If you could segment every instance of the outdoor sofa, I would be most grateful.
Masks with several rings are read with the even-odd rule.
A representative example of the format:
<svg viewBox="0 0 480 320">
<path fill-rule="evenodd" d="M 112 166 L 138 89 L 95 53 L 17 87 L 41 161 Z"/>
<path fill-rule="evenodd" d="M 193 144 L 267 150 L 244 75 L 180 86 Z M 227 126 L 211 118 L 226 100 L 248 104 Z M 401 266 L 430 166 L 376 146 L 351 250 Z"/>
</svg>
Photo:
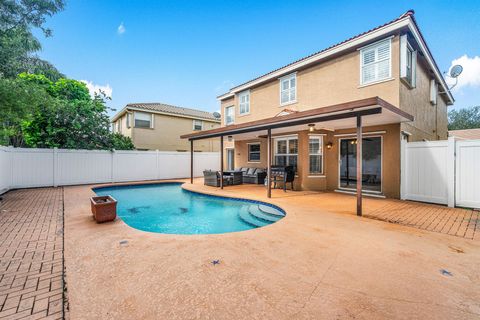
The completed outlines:
<svg viewBox="0 0 480 320">
<path fill-rule="evenodd" d="M 265 169 L 261 168 L 256 168 L 242 167 L 234 170 L 237 171 L 241 171 L 242 173 L 242 177 L 243 183 L 248 184 L 264 184 L 267 173 Z"/>
</svg>

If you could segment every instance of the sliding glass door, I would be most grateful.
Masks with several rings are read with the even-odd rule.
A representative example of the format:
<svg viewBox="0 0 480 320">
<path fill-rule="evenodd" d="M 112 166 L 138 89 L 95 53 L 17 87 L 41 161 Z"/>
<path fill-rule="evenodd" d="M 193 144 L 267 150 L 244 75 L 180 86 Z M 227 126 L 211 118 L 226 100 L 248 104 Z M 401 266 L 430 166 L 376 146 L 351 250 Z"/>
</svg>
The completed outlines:
<svg viewBox="0 0 480 320">
<path fill-rule="evenodd" d="M 382 137 L 367 137 L 363 138 L 362 161 L 362 190 L 366 191 L 381 192 L 382 190 Z M 356 139 L 340 139 L 340 162 L 339 187 L 345 189 L 356 189 L 357 182 L 356 175 L 356 171 L 357 167 L 356 162 L 356 149 L 357 143 Z"/>
</svg>

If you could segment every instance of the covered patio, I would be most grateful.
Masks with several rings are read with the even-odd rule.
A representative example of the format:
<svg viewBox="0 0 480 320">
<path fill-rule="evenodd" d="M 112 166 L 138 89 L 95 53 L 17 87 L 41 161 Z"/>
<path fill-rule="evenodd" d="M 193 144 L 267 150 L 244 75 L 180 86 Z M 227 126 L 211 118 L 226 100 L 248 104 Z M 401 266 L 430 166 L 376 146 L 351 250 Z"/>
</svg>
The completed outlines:
<svg viewBox="0 0 480 320">
<path fill-rule="evenodd" d="M 272 194 L 272 186 L 271 188 L 273 159 L 272 140 L 275 137 L 307 130 L 319 134 L 338 132 L 345 129 L 355 129 L 354 141 L 356 157 L 355 170 L 356 215 L 362 216 L 362 194 L 364 179 L 362 168 L 364 137 L 375 133 L 375 131 L 364 132 L 365 128 L 375 128 L 381 126 L 398 124 L 402 122 L 413 121 L 413 116 L 403 111 L 377 96 L 366 99 L 358 100 L 330 106 L 283 114 L 281 113 L 275 117 L 237 124 L 230 125 L 210 130 L 193 133 L 181 136 L 181 138 L 189 139 L 191 148 L 190 157 L 191 168 L 190 183 L 193 183 L 194 149 L 194 142 L 198 140 L 219 137 L 221 148 L 220 179 L 220 189 L 224 188 L 224 139 L 239 141 L 247 141 L 251 139 L 266 139 L 267 149 L 266 159 L 267 183 L 265 190 L 268 199 Z M 398 144 L 400 143 L 400 131 L 398 126 Z M 396 165 L 399 172 L 400 161 Z"/>
</svg>

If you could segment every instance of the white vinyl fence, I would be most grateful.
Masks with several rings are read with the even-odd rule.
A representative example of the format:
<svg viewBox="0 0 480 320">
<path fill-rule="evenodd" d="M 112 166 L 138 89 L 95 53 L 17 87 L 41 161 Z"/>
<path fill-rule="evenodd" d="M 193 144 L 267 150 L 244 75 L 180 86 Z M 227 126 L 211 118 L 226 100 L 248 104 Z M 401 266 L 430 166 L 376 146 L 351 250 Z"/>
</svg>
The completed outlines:
<svg viewBox="0 0 480 320">
<path fill-rule="evenodd" d="M 15 148 L 0 147 L 0 194 L 12 188 L 21 188 L 68 185 L 111 182 L 118 182 L 162 179 L 185 178 L 190 176 L 190 152 L 138 151 L 111 151 L 89 150 L 45 149 Z M 218 152 L 194 152 L 194 176 L 201 176 L 204 169 L 218 170 L 220 166 L 220 156 Z"/>
<path fill-rule="evenodd" d="M 447 204 L 452 207 L 456 206 L 480 208 L 480 140 L 470 141 L 459 141 L 452 137 L 448 140 L 438 141 L 402 143 L 402 175 L 401 179 L 402 191 L 402 199 L 421 201 L 442 204 Z"/>
</svg>

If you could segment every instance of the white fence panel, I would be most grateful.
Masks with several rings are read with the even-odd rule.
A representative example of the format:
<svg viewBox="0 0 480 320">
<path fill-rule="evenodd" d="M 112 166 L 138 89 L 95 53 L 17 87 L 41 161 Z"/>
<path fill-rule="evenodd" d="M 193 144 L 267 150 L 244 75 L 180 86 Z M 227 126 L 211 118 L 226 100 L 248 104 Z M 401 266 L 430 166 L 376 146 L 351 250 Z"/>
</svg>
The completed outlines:
<svg viewBox="0 0 480 320">
<path fill-rule="evenodd" d="M 10 155 L 9 148 L 1 147 L 0 148 L 0 194 L 8 190 L 10 186 L 11 182 L 10 159 Z"/>
<path fill-rule="evenodd" d="M 95 183 L 111 181 L 112 173 L 112 152 L 108 151 L 72 150 L 59 149 L 57 152 L 56 185 L 69 185 L 78 184 Z"/>
<path fill-rule="evenodd" d="M 456 155 L 457 159 L 456 166 L 456 204 L 459 206 L 480 208 L 480 143 L 479 139 L 474 141 L 457 141 L 456 148 Z"/>
<path fill-rule="evenodd" d="M 114 167 L 113 180 L 121 182 L 121 181 L 150 180 L 156 179 L 156 170 L 157 162 L 156 151 L 116 151 L 114 155 L 114 160 L 113 165 Z"/>
<path fill-rule="evenodd" d="M 405 184 L 405 199 L 443 204 L 447 204 L 449 193 L 448 187 L 449 173 L 449 164 L 450 158 L 448 152 L 449 152 L 448 141 L 434 141 L 432 142 L 414 142 L 406 144 L 405 157 L 406 163 L 404 167 L 407 172 L 403 175 L 406 180 L 401 182 Z"/>
<path fill-rule="evenodd" d="M 129 151 L 74 150 L 58 149 L 46 149 L 12 148 L 0 147 L 0 194 L 12 188 L 22 188 L 97 183 L 135 181 L 162 179 L 186 178 L 190 176 L 190 152 Z M 219 153 L 201 152 L 194 153 L 194 176 L 201 176 L 204 169 L 218 170 L 220 166 L 220 160 Z"/>
<path fill-rule="evenodd" d="M 16 148 L 11 150 L 11 161 L 12 183 L 10 188 L 24 188 L 33 187 L 52 186 L 54 183 L 54 149 L 30 149 Z"/>
</svg>

